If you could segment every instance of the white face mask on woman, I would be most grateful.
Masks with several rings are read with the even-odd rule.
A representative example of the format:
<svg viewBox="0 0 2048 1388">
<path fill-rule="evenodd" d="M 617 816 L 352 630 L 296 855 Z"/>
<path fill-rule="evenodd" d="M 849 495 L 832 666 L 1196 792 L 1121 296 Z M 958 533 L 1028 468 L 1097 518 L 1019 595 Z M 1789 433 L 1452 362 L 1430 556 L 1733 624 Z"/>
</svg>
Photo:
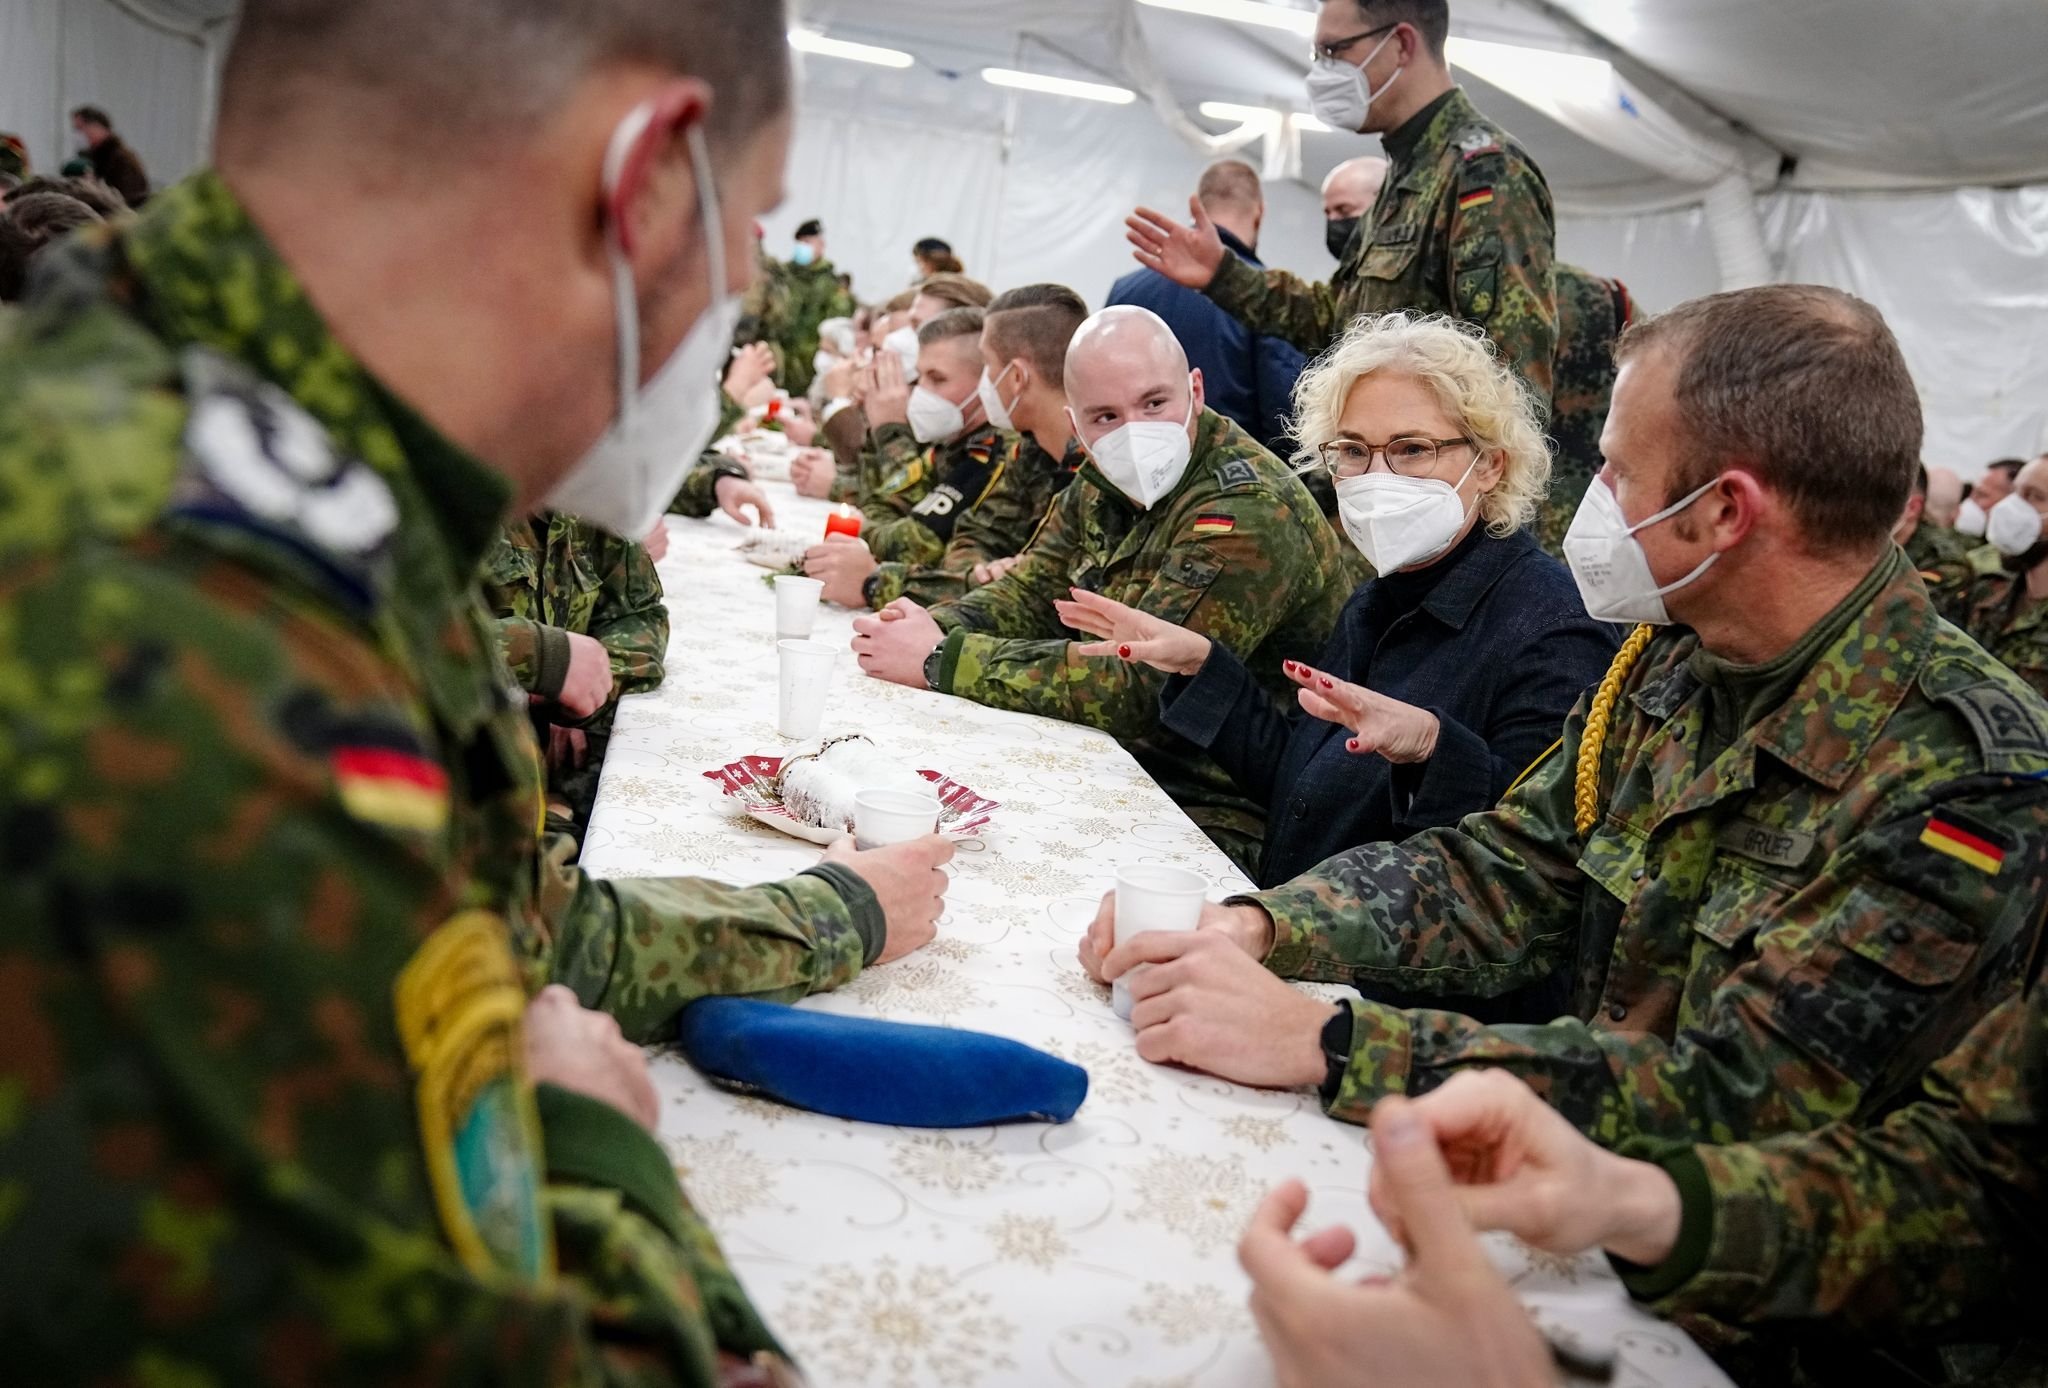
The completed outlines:
<svg viewBox="0 0 2048 1388">
<path fill-rule="evenodd" d="M 919 342 L 917 329 L 907 325 L 898 328 L 888 334 L 883 343 L 884 350 L 894 353 L 901 363 L 905 382 L 915 382 L 918 377 Z"/>
<path fill-rule="evenodd" d="M 1465 526 L 1470 511 L 1458 490 L 1477 468 L 1477 457 L 1455 485 L 1433 478 L 1410 478 L 1391 472 L 1369 472 L 1359 476 L 1336 479 L 1334 486 L 1344 531 L 1376 571 L 1383 575 L 1433 561 L 1453 547 Z"/>
<path fill-rule="evenodd" d="M 1720 558 L 1719 552 L 1710 555 L 1686 577 L 1659 587 L 1637 533 L 1683 512 L 1720 481 L 1717 476 L 1674 504 L 1630 527 L 1611 487 L 1596 477 L 1586 494 L 1563 542 L 1567 560 L 1589 616 L 1600 621 L 1668 625 L 1671 621 L 1663 598 L 1692 584 Z"/>
<path fill-rule="evenodd" d="M 2000 500 L 1988 512 L 1984 537 L 2006 557 L 2016 557 L 2024 554 L 2041 541 L 2043 532 L 2042 516 L 2030 504 L 2014 492 Z"/>
<path fill-rule="evenodd" d="M 1179 423 L 1163 420 L 1134 420 L 1115 429 L 1087 446 L 1087 451 L 1107 481 L 1142 509 L 1148 509 L 1176 487 L 1184 475 L 1191 459 L 1192 445 L 1187 430 L 1194 417 L 1191 377 L 1191 397 L 1188 415 Z M 1081 431 L 1069 408 L 1068 415 L 1077 437 Z"/>
<path fill-rule="evenodd" d="M 617 226 L 607 225 L 606 244 L 612 272 L 620 404 L 613 424 L 549 495 L 546 506 L 583 519 L 622 538 L 639 540 L 653 528 L 680 487 L 681 481 L 715 434 L 720 415 L 719 382 L 741 311 L 741 300 L 730 292 L 726 271 L 724 233 L 712 168 L 701 127 L 692 127 L 686 134 L 694 171 L 712 286 L 708 305 L 669 359 L 644 387 L 640 384 L 641 328 L 632 267 Z M 626 115 L 613 134 L 605 165 L 604 184 L 609 202 L 634 144 L 652 120 L 653 106 L 645 104 Z"/>
</svg>

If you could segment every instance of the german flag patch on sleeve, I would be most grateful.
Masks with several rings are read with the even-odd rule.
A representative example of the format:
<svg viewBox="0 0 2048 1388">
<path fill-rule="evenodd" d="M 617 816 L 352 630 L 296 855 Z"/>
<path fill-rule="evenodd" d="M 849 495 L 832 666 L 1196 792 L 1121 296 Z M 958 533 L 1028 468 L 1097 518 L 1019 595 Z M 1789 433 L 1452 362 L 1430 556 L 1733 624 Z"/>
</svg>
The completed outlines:
<svg viewBox="0 0 2048 1388">
<path fill-rule="evenodd" d="M 442 768 L 431 759 L 381 746 L 342 746 L 331 752 L 330 763 L 339 796 L 348 812 L 359 820 L 392 828 L 430 834 L 445 826 L 450 810 L 448 779 Z"/>
<path fill-rule="evenodd" d="M 1996 875 L 2001 869 L 2007 850 L 1984 831 L 1949 814 L 1937 812 L 1930 815 L 1918 841 L 1925 847 L 1959 861 L 1988 875 Z"/>
<path fill-rule="evenodd" d="M 1495 199 L 1495 192 L 1491 186 L 1466 192 L 1459 198 L 1458 208 L 1461 212 L 1474 210 L 1491 204 Z"/>
<path fill-rule="evenodd" d="M 1224 535 L 1234 532 L 1235 521 L 1233 516 L 1221 513 L 1202 513 L 1196 517 L 1192 527 L 1193 535 L 1204 536 Z"/>
</svg>

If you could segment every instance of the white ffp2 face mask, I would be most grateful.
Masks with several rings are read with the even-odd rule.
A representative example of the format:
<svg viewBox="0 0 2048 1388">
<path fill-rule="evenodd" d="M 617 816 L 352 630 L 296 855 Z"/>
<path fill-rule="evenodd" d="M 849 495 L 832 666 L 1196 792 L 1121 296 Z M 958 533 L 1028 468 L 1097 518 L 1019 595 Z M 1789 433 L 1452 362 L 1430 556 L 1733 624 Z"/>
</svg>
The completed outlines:
<svg viewBox="0 0 2048 1388">
<path fill-rule="evenodd" d="M 921 384 L 913 390 L 907 405 L 908 423 L 917 442 L 928 444 L 950 440 L 964 432 L 966 425 L 963 407 Z"/>
<path fill-rule="evenodd" d="M 2039 512 L 2016 493 L 2011 493 L 1996 504 L 1988 511 L 1984 538 L 2008 558 L 2024 554 L 2041 541 L 2043 533 L 2043 521 Z"/>
<path fill-rule="evenodd" d="M 1960 534 L 1973 538 L 1982 538 L 1986 536 L 1988 525 L 1988 513 L 1975 499 L 1965 499 L 1959 507 L 1953 528 Z"/>
<path fill-rule="evenodd" d="M 1004 403 L 1000 395 L 1001 382 L 1010 375 L 1015 366 L 1014 361 L 992 380 L 985 369 L 977 389 L 987 419 L 996 429 L 1006 432 L 1017 432 L 1010 405 Z"/>
<path fill-rule="evenodd" d="M 1401 77 L 1406 67 L 1399 68 L 1377 92 L 1370 90 L 1364 70 L 1396 35 L 1391 31 L 1360 64 L 1318 56 L 1313 61 L 1306 80 L 1311 109 L 1315 117 L 1336 130 L 1363 133 L 1372 104 L 1386 93 Z"/>
<path fill-rule="evenodd" d="M 706 143 L 700 127 L 692 127 L 686 134 L 695 174 L 712 294 L 706 308 L 668 360 L 643 388 L 640 383 L 641 337 L 636 287 L 630 262 L 616 226 L 608 226 L 605 237 L 612 271 L 620 404 L 613 424 L 546 498 L 548 508 L 577 516 L 620 537 L 637 541 L 648 534 L 674 498 L 684 476 L 714 436 L 720 415 L 719 382 L 741 311 L 741 301 L 729 291 L 722 218 Z M 614 132 L 604 167 L 607 199 L 615 188 L 634 144 L 653 118 L 650 104 L 629 112 Z"/>
<path fill-rule="evenodd" d="M 918 377 L 918 366 L 919 346 L 917 329 L 905 325 L 889 333 L 884 340 L 883 349 L 896 355 L 902 365 L 905 382 L 915 382 Z"/>
<path fill-rule="evenodd" d="M 1126 423 L 1086 447 L 1104 478 L 1142 509 L 1148 509 L 1175 488 L 1184 476 L 1193 452 L 1188 430 L 1195 416 L 1191 380 L 1191 400 L 1188 414 L 1180 424 L 1162 420 L 1140 420 Z M 1070 409 L 1068 415 L 1077 437 L 1082 433 Z"/>
<path fill-rule="evenodd" d="M 1433 561 L 1451 549 L 1463 530 L 1470 512 L 1458 490 L 1477 466 L 1477 458 L 1455 485 L 1436 479 L 1410 478 L 1392 473 L 1371 473 L 1334 481 L 1342 528 L 1376 571 L 1383 575 Z"/>
<path fill-rule="evenodd" d="M 1670 625 L 1664 598 L 1692 584 L 1720 558 L 1718 551 L 1681 579 L 1659 587 L 1636 534 L 1684 511 L 1719 481 L 1716 477 L 1676 503 L 1630 527 L 1610 486 L 1595 477 L 1564 539 L 1565 556 L 1589 615 L 1599 621 Z"/>
</svg>

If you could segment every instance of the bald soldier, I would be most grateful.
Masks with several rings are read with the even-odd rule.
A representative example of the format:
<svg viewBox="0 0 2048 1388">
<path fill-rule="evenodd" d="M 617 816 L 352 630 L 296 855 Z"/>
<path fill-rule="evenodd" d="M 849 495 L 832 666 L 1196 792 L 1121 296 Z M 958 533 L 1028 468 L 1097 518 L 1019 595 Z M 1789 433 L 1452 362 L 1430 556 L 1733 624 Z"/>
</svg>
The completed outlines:
<svg viewBox="0 0 2048 1388">
<path fill-rule="evenodd" d="M 1390 162 L 1385 157 L 1366 155 L 1345 160 L 1332 169 L 1323 182 L 1321 190 L 1326 227 L 1326 247 L 1335 259 L 1344 260 L 1353 241 L 1376 203 L 1390 168 Z"/>
<path fill-rule="evenodd" d="M 1206 211 L 1191 201 L 1191 225 L 1141 207 L 1126 221 L 1136 260 L 1191 288 L 1202 290 L 1255 331 L 1292 342 L 1312 358 L 1321 354 L 1358 315 L 1397 311 L 1444 314 L 1480 326 L 1546 409 L 1551 399 L 1559 327 L 1552 270 L 1556 230 L 1551 195 L 1542 173 L 1512 135 L 1480 112 L 1451 78 L 1444 51 L 1449 32 L 1449 0 L 1323 0 L 1315 23 L 1315 60 L 1307 79 L 1312 109 L 1332 129 L 1380 135 L 1391 166 L 1365 228 L 1350 240 L 1331 282 L 1312 285 L 1283 270 L 1258 271 L 1227 254 Z"/>
<path fill-rule="evenodd" d="M 1303 659 L 1326 638 L 1349 592 L 1331 531 L 1298 478 L 1233 424 L 1204 407 L 1202 380 L 1163 321 L 1145 309 L 1119 306 L 1091 316 L 1073 337 L 1064 366 L 1067 412 L 1089 460 L 1019 564 L 997 581 L 929 611 L 906 599 L 855 623 L 854 649 L 862 667 L 875 677 L 1100 728 L 1116 736 L 1201 828 L 1241 865 L 1255 865 L 1263 831 L 1263 806 L 1247 798 L 1208 756 L 1158 725 L 1159 675 L 1143 666 L 1083 659 L 1054 607 L 1075 588 L 1098 592 L 1209 637 L 1230 649 L 1279 694 L 1284 660 Z"/>
<path fill-rule="evenodd" d="M 651 1127 L 658 1113 L 637 1040 L 668 1035 L 678 1008 L 710 991 L 794 999 L 930 940 L 944 882 L 942 840 L 831 860 L 789 881 L 745 890 L 690 879 L 599 882 L 561 864 L 566 841 L 540 838 L 538 752 L 483 613 L 477 571 L 502 523 L 547 507 L 629 537 L 647 533 L 717 422 L 716 378 L 749 274 L 748 224 L 780 199 L 791 120 L 783 6 L 768 0 L 245 0 L 221 82 L 218 167 L 156 196 L 141 216 L 46 252 L 30 299 L 0 325 L 0 1325 L 9 1383 L 713 1385 L 783 1381 L 779 1350 L 684 1197 Z"/>
</svg>

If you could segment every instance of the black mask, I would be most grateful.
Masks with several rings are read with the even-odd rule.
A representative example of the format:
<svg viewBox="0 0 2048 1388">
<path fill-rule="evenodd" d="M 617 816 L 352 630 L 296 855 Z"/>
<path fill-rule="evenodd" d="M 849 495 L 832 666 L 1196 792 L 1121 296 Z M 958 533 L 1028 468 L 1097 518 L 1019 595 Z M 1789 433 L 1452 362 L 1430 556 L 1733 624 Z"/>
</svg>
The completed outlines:
<svg viewBox="0 0 2048 1388">
<path fill-rule="evenodd" d="M 1362 221 L 1362 216 L 1326 219 L 1326 246 L 1332 256 L 1342 261 Z"/>
</svg>

